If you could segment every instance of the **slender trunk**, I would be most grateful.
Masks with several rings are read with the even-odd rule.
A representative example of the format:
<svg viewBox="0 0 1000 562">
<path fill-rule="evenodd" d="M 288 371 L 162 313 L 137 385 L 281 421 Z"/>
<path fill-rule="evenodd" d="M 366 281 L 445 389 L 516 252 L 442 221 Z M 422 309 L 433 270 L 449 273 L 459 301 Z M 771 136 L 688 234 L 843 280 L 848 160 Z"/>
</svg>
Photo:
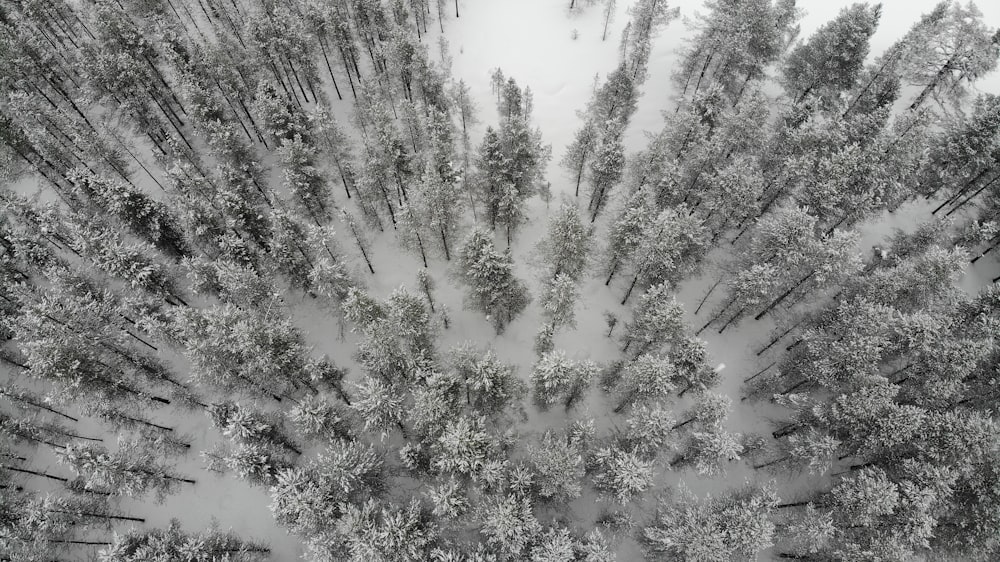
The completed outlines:
<svg viewBox="0 0 1000 562">
<path fill-rule="evenodd" d="M 718 330 L 718 333 L 721 334 L 735 321 L 741 318 L 746 309 L 746 307 L 741 308 L 741 309 L 731 316 L 729 320 Z"/>
<path fill-rule="evenodd" d="M 698 314 L 705 303 L 713 292 L 722 281 L 723 279 L 721 275 L 720 278 L 713 284 L 700 302 L 694 313 L 696 315 Z"/>
<path fill-rule="evenodd" d="M 842 118 L 846 117 L 853 109 L 857 103 L 868 90 L 882 75 L 883 72 L 891 62 L 894 62 L 895 56 L 899 51 L 896 51 L 885 57 L 885 61 L 879 69 L 859 92 L 854 98 L 842 115 Z"/>
<path fill-rule="evenodd" d="M 718 311 L 716 315 L 711 318 L 697 331 L 695 333 L 696 337 L 698 335 L 706 329 L 712 324 L 720 319 L 735 301 L 736 300 L 730 299 L 731 300 Z"/>
<path fill-rule="evenodd" d="M 801 320 L 790 327 L 774 338 L 764 347 L 756 353 L 758 357 L 772 347 L 779 341 L 801 324 L 805 320 Z"/>
<path fill-rule="evenodd" d="M 49 512 L 76 515 L 84 517 L 91 517 L 112 520 L 117 520 L 130 521 L 144 523 L 147 519 L 142 518 L 127 516 L 96 513 L 84 512 L 77 512 L 65 510 L 48 510 Z"/>
<path fill-rule="evenodd" d="M 45 473 L 32 470 L 28 469 L 24 469 L 2 465 L 0 469 L 5 470 L 21 473 L 28 474 L 62 482 L 67 482 L 70 481 L 66 478 L 56 476 Z"/>
<path fill-rule="evenodd" d="M 697 420 L 694 416 L 682 422 L 678 423 L 673 426 L 672 426 L 671 430 L 676 430 L 681 428 Z"/>
<path fill-rule="evenodd" d="M 415 231 L 414 233 L 418 244 L 418 248 L 421 256 L 424 268 L 427 268 L 428 266 L 426 255 L 423 243 L 422 238 L 419 233 Z M 508 231 L 508 246 L 509 244 L 509 229 Z"/>
<path fill-rule="evenodd" d="M 701 70 L 697 81 L 696 82 L 692 95 L 696 95 L 705 76 L 707 70 L 711 63 L 715 54 L 714 50 L 706 56 L 705 62 Z"/>
<path fill-rule="evenodd" d="M 775 300 L 764 310 L 753 318 L 759 320 L 782 302 L 795 290 L 813 276 L 816 272 L 814 270 L 798 282 Z"/>
<path fill-rule="evenodd" d="M 812 502 L 806 501 L 797 502 L 780 504 L 774 506 L 780 509 L 792 507 L 798 507 L 807 505 Z"/>
<path fill-rule="evenodd" d="M 617 271 L 619 267 L 620 262 L 616 259 L 613 263 L 611 268 L 607 280 L 606 278 L 605 286 L 609 286 L 609 285 Z"/>
<path fill-rule="evenodd" d="M 636 284 L 639 276 L 638 272 L 634 277 L 623 299 L 620 304 L 623 305 L 627 302 Z"/>
<path fill-rule="evenodd" d="M 925 87 L 914 101 L 908 108 L 911 111 L 916 110 L 925 100 L 928 95 L 933 91 L 944 76 L 951 68 L 953 60 L 949 59 L 939 70 L 933 79 Z"/>
<path fill-rule="evenodd" d="M 994 243 L 985 250 L 982 253 L 971 260 L 970 263 L 974 264 L 980 259 L 995 249 L 1000 245 L 1000 238 L 998 241 Z"/>
<path fill-rule="evenodd" d="M 974 199 L 993 184 L 1000 180 L 1000 175 L 998 175 L 989 182 L 985 184 L 974 192 L 974 193 L 955 206 L 945 215 L 946 217 L 950 216 L 962 207 Z"/>
<path fill-rule="evenodd" d="M 773 432 L 772 435 L 775 439 L 779 439 L 796 432 L 803 427 L 803 423 L 796 422 L 795 423 L 791 423 L 780 429 Z"/>
<path fill-rule="evenodd" d="M 615 413 L 620 413 L 634 400 L 635 396 L 635 391 L 630 391 L 619 403 L 614 410 Z"/>
<path fill-rule="evenodd" d="M 776 365 L 776 361 L 771 363 L 765 367 L 761 369 L 753 375 L 745 379 L 744 378 L 744 382 L 750 382 L 766 372 L 771 368 Z"/>
<path fill-rule="evenodd" d="M 785 395 L 789 394 L 793 392 L 797 389 L 809 382 L 805 379 L 793 385 L 784 391 L 780 392 L 780 394 Z"/>
<path fill-rule="evenodd" d="M 839 221 L 825 231 L 825 235 L 828 236 L 830 235 L 839 227 L 852 215 L 849 211 L 845 216 L 838 220 Z"/>
<path fill-rule="evenodd" d="M 755 469 L 760 469 L 780 463 L 785 461 L 791 458 L 790 456 L 786 456 L 761 464 L 752 466 Z"/>
<path fill-rule="evenodd" d="M 23 397 L 18 397 L 0 388 L 0 395 L 6 396 L 10 399 L 27 404 L 35 408 L 49 412 L 74 422 L 79 422 L 79 419 L 68 415 L 42 404 L 36 403 L 35 401 L 27 399 Z"/>
<path fill-rule="evenodd" d="M 446 261 L 450 261 L 450 252 L 447 238 L 445 230 L 442 226 L 439 230 L 440 230 L 440 234 L 442 243 L 446 258 Z"/>
</svg>

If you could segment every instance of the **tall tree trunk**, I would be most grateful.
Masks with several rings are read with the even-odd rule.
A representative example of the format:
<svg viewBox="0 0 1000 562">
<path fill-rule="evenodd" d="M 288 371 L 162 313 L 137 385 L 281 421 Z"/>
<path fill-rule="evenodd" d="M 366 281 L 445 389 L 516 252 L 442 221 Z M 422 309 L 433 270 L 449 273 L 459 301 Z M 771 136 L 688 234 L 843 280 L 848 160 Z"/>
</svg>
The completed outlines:
<svg viewBox="0 0 1000 562">
<path fill-rule="evenodd" d="M 752 381 L 776 365 L 776 361 L 771 363 L 762 369 L 761 369 L 753 375 L 745 379 L 744 378 L 744 382 L 750 382 Z"/>
<path fill-rule="evenodd" d="M 769 305 L 766 309 L 754 317 L 755 320 L 759 320 L 782 302 L 794 291 L 814 275 L 817 272 L 814 270 L 790 288 Z"/>
<path fill-rule="evenodd" d="M 741 318 L 747 307 L 744 307 L 731 316 L 729 320 L 718 330 L 718 333 L 721 334 L 735 321 Z"/>
<path fill-rule="evenodd" d="M 325 40 L 319 37 L 319 42 L 321 49 L 322 54 L 334 87 L 339 100 L 343 99 L 334 75 L 332 70 L 332 66 L 329 60 L 325 45 Z M 316 97 L 314 92 L 314 98 Z"/>
<path fill-rule="evenodd" d="M 718 285 L 722 283 L 723 278 L 722 276 L 713 284 L 700 302 L 694 313 L 696 315 L 698 314 L 705 303 Z"/>
<path fill-rule="evenodd" d="M 62 482 L 68 482 L 69 479 L 48 474 L 28 469 L 23 469 L 15 467 L 5 466 L 0 466 L 0 469 L 21 473 L 28 474 Z"/>
<path fill-rule="evenodd" d="M 621 301 L 621 305 L 624 305 L 628 300 L 635 286 L 636 286 L 639 275 L 640 274 L 636 273 L 627 291 L 624 296 L 623 300 Z"/>
</svg>

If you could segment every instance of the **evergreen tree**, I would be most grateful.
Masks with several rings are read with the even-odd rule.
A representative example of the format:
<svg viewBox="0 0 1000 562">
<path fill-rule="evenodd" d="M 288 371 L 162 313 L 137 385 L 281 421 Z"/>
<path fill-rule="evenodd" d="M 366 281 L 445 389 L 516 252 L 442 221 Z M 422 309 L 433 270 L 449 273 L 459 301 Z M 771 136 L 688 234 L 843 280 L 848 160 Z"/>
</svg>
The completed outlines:
<svg viewBox="0 0 1000 562">
<path fill-rule="evenodd" d="M 794 24 L 798 17 L 794 1 L 777 1 L 731 2 L 723 1 L 706 3 L 707 13 L 698 15 L 692 26 L 698 32 L 681 51 L 682 57 L 679 67 L 673 74 L 673 81 L 680 91 L 678 110 L 688 96 L 696 96 L 705 87 L 719 85 L 735 103 L 741 98 L 749 82 L 763 78 L 766 67 L 782 54 L 798 30 Z"/>
<path fill-rule="evenodd" d="M 596 148 L 599 137 L 599 128 L 594 119 L 588 119 L 586 115 L 583 126 L 576 132 L 573 142 L 568 146 L 567 150 L 560 163 L 565 168 L 575 177 L 575 196 L 579 196 L 579 188 L 585 176 L 587 165 Z"/>
<path fill-rule="evenodd" d="M 794 103 L 803 102 L 810 94 L 825 100 L 833 100 L 840 92 L 850 89 L 854 84 L 868 54 L 870 37 L 874 34 L 881 14 L 881 5 L 870 6 L 866 3 L 855 3 L 851 7 L 842 9 L 838 17 L 819 28 L 807 42 L 801 42 L 790 52 L 784 65 L 782 84 Z"/>
<path fill-rule="evenodd" d="M 665 357 L 648 354 L 642 354 L 623 366 L 620 379 L 615 386 L 616 393 L 619 397 L 615 412 L 621 412 L 631 405 L 644 401 L 663 399 L 670 395 L 675 389 L 674 380 L 676 373 L 676 367 Z"/>
<path fill-rule="evenodd" d="M 502 254 L 495 249 L 489 235 L 480 229 L 475 229 L 465 238 L 459 257 L 462 278 L 470 288 L 469 305 L 485 313 L 499 334 L 525 307 L 530 298 L 524 285 L 512 275 L 512 260 L 509 249 Z"/>
<path fill-rule="evenodd" d="M 595 149 L 594 159 L 591 163 L 590 172 L 591 193 L 588 208 L 591 213 L 591 222 L 595 221 L 597 216 L 605 206 L 608 194 L 621 179 L 625 165 L 624 148 L 619 134 L 616 130 L 605 134 Z"/>
<path fill-rule="evenodd" d="M 232 305 L 227 304 L 204 309 L 176 309 L 171 329 L 171 338 L 184 346 L 184 352 L 192 364 L 192 378 L 204 384 L 209 384 L 230 392 L 244 393 L 256 397 L 280 399 L 299 388 L 312 389 L 307 371 L 306 349 L 300 332 L 289 321 L 270 318 L 269 311 L 242 310 Z"/>
<path fill-rule="evenodd" d="M 626 504 L 642 494 L 652 487 L 655 476 L 655 470 L 652 462 L 644 459 L 636 452 L 613 445 L 596 451 L 589 460 L 589 469 L 593 474 L 593 480 L 596 487 L 610 494 L 614 500 L 621 504 Z"/>
<path fill-rule="evenodd" d="M 585 473 L 584 459 L 581 443 L 569 436 L 564 436 L 551 431 L 546 431 L 539 440 L 537 445 L 529 444 L 528 449 L 532 472 L 532 483 L 537 495 L 540 499 L 561 502 L 570 501 L 580 496 L 582 492 L 582 480 Z"/>
<path fill-rule="evenodd" d="M 546 236 L 537 245 L 539 252 L 552 271 L 551 278 L 564 274 L 574 280 L 578 280 L 588 265 L 590 251 L 590 243 L 593 237 L 594 229 L 583 224 L 577 206 L 568 201 L 564 201 L 555 215 L 550 219 Z"/>
<path fill-rule="evenodd" d="M 626 67 L 631 76 L 632 80 L 640 83 L 646 81 L 648 60 L 652 47 L 652 40 L 663 28 L 679 16 L 679 8 L 670 8 L 668 3 L 662 0 L 642 0 L 629 8 L 629 13 L 632 19 L 623 36 L 623 58 L 626 62 Z"/>
</svg>

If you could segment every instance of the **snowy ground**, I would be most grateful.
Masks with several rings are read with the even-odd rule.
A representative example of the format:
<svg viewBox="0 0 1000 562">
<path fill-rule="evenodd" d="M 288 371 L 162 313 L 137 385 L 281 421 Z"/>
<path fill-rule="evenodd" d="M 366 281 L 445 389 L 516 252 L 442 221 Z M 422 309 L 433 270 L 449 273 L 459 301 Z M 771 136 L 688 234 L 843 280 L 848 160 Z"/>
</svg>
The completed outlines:
<svg viewBox="0 0 1000 562">
<path fill-rule="evenodd" d="M 557 164 L 580 122 L 576 112 L 584 108 L 593 88 L 595 72 L 603 77 L 617 66 L 620 31 L 628 21 L 626 2 L 622 0 L 605 42 L 601 40 L 603 21 L 600 5 L 579 14 L 568 16 L 565 1 L 521 0 L 467 0 L 460 5 L 460 20 L 451 11 L 444 24 L 455 76 L 469 84 L 482 123 L 472 131 L 474 147 L 486 125 L 496 123 L 495 102 L 490 90 L 489 72 L 497 67 L 534 92 L 534 121 L 554 151 L 547 178 L 552 184 L 554 210 L 563 196 L 572 194 L 572 182 Z M 124 511 L 147 519 L 150 525 L 165 525 L 171 517 L 180 518 L 185 529 L 198 530 L 217 518 L 220 526 L 269 543 L 274 561 L 294 560 L 300 552 L 299 541 L 272 522 L 266 492 L 229 477 L 219 478 L 201 470 L 201 460 L 192 453 L 178 468 L 197 479 L 199 484 L 169 498 L 161 505 L 125 501 Z M 442 258 L 433 258 L 429 269 L 439 286 L 437 298 L 451 309 L 452 325 L 439 340 L 441 350 L 466 339 L 494 348 L 503 359 L 517 365 L 526 381 L 534 356 L 531 345 L 540 323 L 538 307 L 530 307 L 498 337 L 482 315 L 462 311 L 462 293 Z M 759 341 L 766 341 L 774 322 L 745 322 L 720 337 L 714 329 L 704 332 L 714 362 L 727 364 L 719 391 L 731 395 L 736 405 L 728 424 L 735 431 L 767 431 L 767 408 L 739 402 L 741 380 L 775 358 L 754 356 Z M 597 277 L 589 278 L 582 288 L 577 313 L 578 329 L 558 334 L 555 344 L 572 356 L 604 362 L 619 358 L 618 343 L 606 337 L 605 310 L 627 320 L 627 308 L 619 305 L 625 289 L 622 275 L 609 288 Z M 660 111 L 672 106 L 669 80 L 680 41 L 686 31 L 681 21 L 674 21 L 655 42 L 650 62 L 650 76 L 627 136 L 629 152 L 644 148 L 646 132 L 661 129 Z M 314 299 L 289 297 L 286 306 L 319 354 L 325 354 L 359 374 L 351 358 L 355 337 L 342 331 L 335 314 L 316 306 Z M 415 256 L 400 251 L 388 233 L 376 238 L 372 255 L 376 276 L 367 275 L 359 255 L 356 270 L 374 295 L 383 297 L 402 284 L 414 289 L 419 262 Z M 527 280 L 534 296 L 541 291 L 537 272 L 531 265 L 534 245 L 544 232 L 550 210 L 538 199 L 530 201 L 530 222 L 517 234 L 512 248 L 521 278 Z M 934 4 L 931 0 L 888 0 L 883 3 L 883 23 L 873 41 L 873 53 L 878 54 Z M 864 228 L 863 253 L 892 227 L 906 228 L 930 216 L 928 205 L 915 204 Z M 699 327 L 713 304 L 710 300 L 697 319 L 692 312 L 714 278 L 709 266 L 703 276 L 684 283 L 677 298 L 687 306 L 689 324 Z M 691 473 L 666 475 L 669 483 L 682 478 L 698 494 L 740 483 L 753 472 L 741 465 L 733 467 L 726 480 L 701 481 Z M 198 449 L 208 449 L 217 436 L 206 418 L 163 420 L 189 434 Z M 802 38 L 835 14 L 844 3 L 800 2 L 809 12 L 802 21 Z M 971 289 L 996 275 L 997 266 L 984 259 L 963 284 Z M 530 415 L 530 428 L 564 424 L 561 411 Z M 579 411 L 600 417 L 607 408 L 598 392 Z M 995 73 L 980 83 L 983 91 L 1000 91 L 1000 75 Z M 67 473 L 51 457 L 39 457 L 38 464 L 57 474 Z M 1000 21 L 1000 4 L 981 5 L 989 20 Z M 683 16 L 691 16 L 701 3 L 687 0 L 679 4 Z M 424 39 L 437 56 L 437 23 Z M 350 100 L 332 102 L 345 123 Z M 607 214 L 598 223 L 597 243 L 603 245 Z M 638 552 L 626 545 L 620 559 L 634 560 Z"/>
</svg>

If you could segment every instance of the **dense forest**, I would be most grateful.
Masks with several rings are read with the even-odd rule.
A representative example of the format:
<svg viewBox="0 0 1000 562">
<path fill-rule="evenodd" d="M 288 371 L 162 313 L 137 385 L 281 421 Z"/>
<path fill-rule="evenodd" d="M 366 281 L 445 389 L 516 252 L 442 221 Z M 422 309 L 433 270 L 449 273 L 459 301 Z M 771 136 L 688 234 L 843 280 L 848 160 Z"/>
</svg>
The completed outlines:
<svg viewBox="0 0 1000 562">
<path fill-rule="evenodd" d="M 615 58 L 583 90 L 568 144 L 554 145 L 531 86 L 494 62 L 460 77 L 448 36 L 486 2 L 430 0 L 4 0 L 0 13 L 0 561 L 312 561 L 560 562 L 769 560 L 868 561 L 1000 559 L 1000 119 L 1000 95 L 980 92 L 975 83 L 998 67 L 1000 36 L 973 4 L 941 1 L 880 53 L 871 49 L 883 6 L 856 2 L 808 34 L 800 31 L 806 5 L 792 0 L 712 0 L 685 12 L 663 0 L 562 0 L 561 17 L 596 22 L 587 32 Z M 650 56 L 667 33 L 680 37 L 669 68 Z M 659 122 L 636 122 L 641 98 L 666 102 Z M 906 219 L 871 245 L 870 228 L 899 215 Z M 668 77 L 669 91 L 648 88 L 653 76 Z M 648 129 L 638 150 L 630 149 L 636 131 Z M 505 49 L 523 48 L 512 29 Z"/>
</svg>

